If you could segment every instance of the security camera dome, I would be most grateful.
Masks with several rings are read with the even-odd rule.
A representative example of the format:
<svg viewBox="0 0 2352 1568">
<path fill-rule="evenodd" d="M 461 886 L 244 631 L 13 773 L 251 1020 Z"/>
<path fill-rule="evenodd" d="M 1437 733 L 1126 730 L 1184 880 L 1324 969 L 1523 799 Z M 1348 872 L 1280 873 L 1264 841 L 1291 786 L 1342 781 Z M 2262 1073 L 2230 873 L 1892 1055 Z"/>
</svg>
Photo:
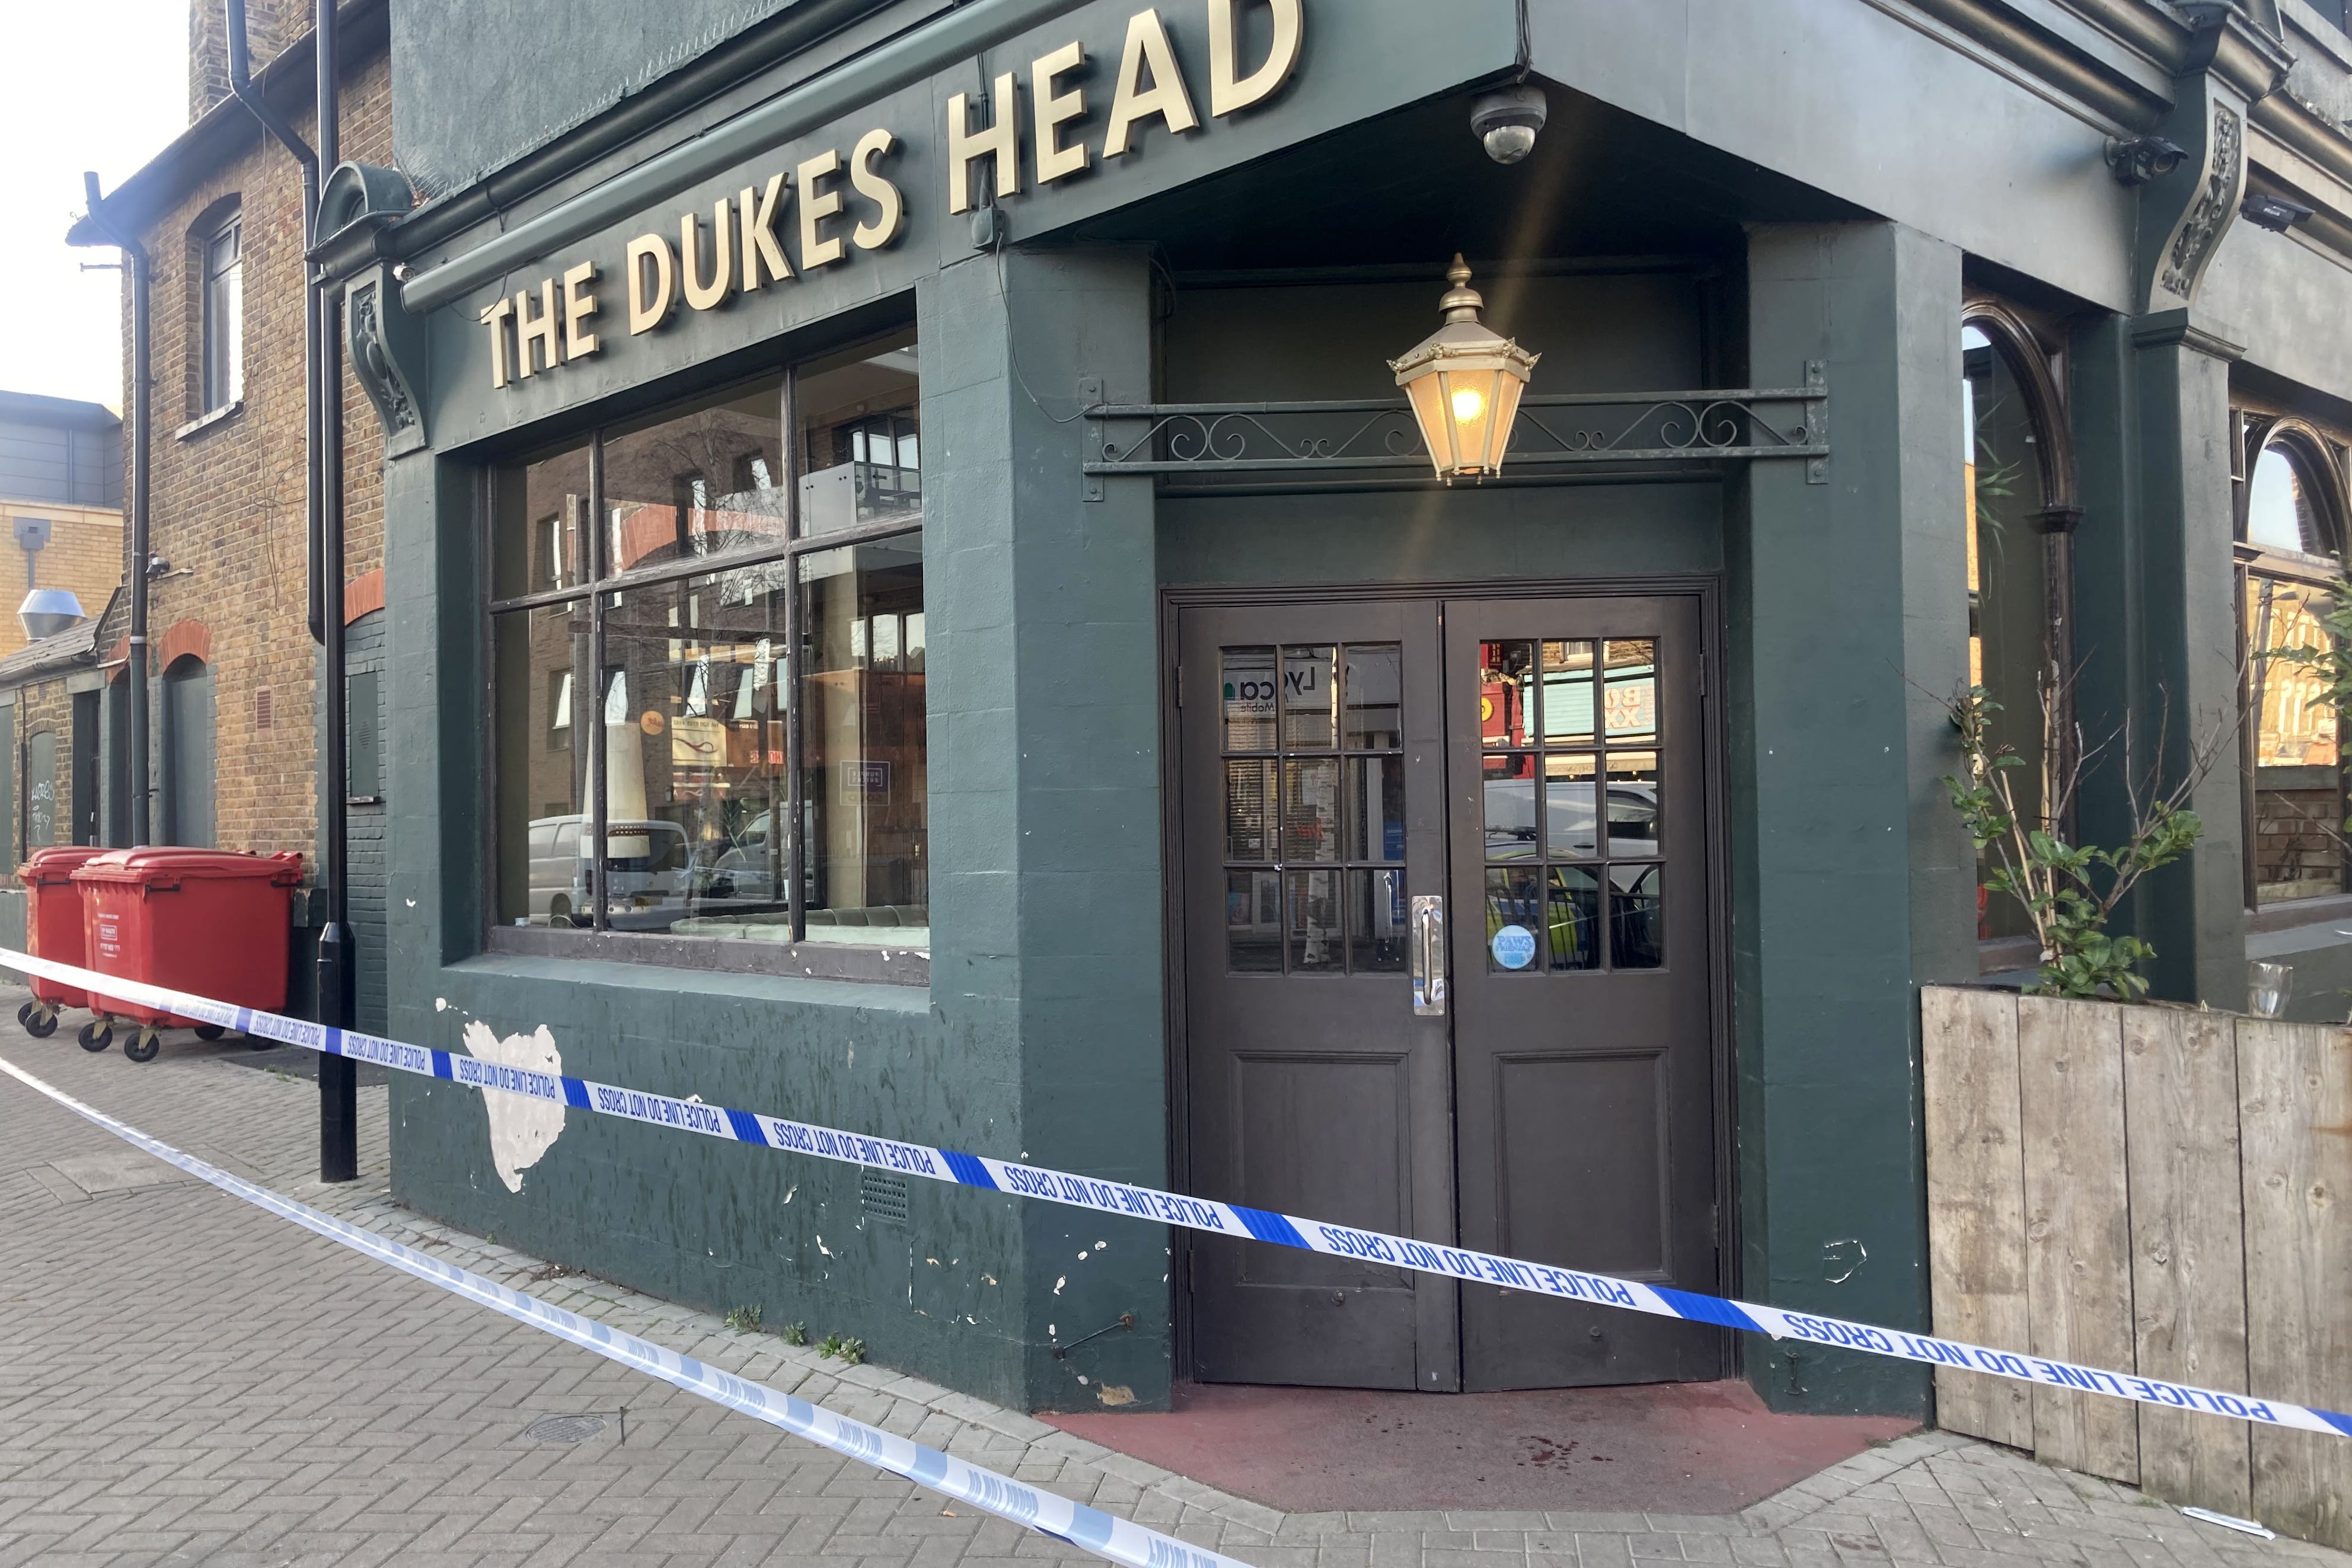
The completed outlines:
<svg viewBox="0 0 2352 1568">
<path fill-rule="evenodd" d="M 1501 164 L 1513 164 L 1524 159 L 1532 149 L 1547 118 L 1548 101 L 1541 89 L 1524 84 L 1481 97 L 1472 107 L 1471 126 L 1490 158 Z"/>
</svg>

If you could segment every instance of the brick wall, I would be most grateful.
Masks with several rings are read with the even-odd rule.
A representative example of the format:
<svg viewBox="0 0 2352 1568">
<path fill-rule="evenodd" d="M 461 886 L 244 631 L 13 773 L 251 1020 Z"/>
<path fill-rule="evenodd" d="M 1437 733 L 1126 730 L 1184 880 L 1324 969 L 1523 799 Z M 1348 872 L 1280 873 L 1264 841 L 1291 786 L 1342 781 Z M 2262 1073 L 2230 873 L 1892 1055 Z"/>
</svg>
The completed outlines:
<svg viewBox="0 0 2352 1568">
<path fill-rule="evenodd" d="M 49 542 L 32 559 L 33 579 L 41 587 L 72 590 L 88 615 L 100 615 L 122 573 L 124 525 L 121 511 L 43 503 L 0 500 L 0 657 L 21 650 L 28 641 L 15 612 L 26 591 L 27 559 L 16 538 L 16 521 L 19 517 L 47 519 L 51 526 Z"/>
<path fill-rule="evenodd" d="M 152 367 L 158 411 L 152 453 L 152 547 L 173 569 L 152 584 L 149 617 L 154 637 L 185 621 L 205 630 L 216 686 L 215 839 L 221 848 L 315 854 L 315 646 L 307 631 L 305 579 L 302 243 L 299 169 L 275 144 L 260 144 L 196 188 L 142 236 L 153 259 Z M 243 216 L 243 406 L 193 431 L 202 342 L 193 226 L 235 203 Z M 344 487 L 351 576 L 382 564 L 381 436 L 372 406 L 347 372 Z M 390 64 L 381 57 L 347 74 L 341 100 L 343 155 L 376 164 L 390 164 Z M 310 139 L 314 118 L 304 114 L 296 127 Z"/>
</svg>

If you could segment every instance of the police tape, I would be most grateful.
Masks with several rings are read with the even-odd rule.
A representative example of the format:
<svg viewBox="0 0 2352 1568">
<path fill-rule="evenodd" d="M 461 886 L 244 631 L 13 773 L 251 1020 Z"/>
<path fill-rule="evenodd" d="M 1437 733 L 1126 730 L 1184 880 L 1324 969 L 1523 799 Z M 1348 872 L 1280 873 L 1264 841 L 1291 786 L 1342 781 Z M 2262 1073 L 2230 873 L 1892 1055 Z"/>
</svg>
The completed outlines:
<svg viewBox="0 0 2352 1568">
<path fill-rule="evenodd" d="M 0 966 L 240 1031 L 413 1074 L 555 1103 L 603 1115 L 953 1184 L 1477 1283 L 1943 1368 L 1978 1372 L 2035 1385 L 2283 1427 L 2352 1437 L 2352 1416 L 2284 1401 L 2143 1377 L 1958 1341 L 1521 1260 L 932 1146 L 892 1140 L 576 1078 L 512 1068 L 471 1057 L 234 1006 L 44 960 L 0 947 Z"/>
<path fill-rule="evenodd" d="M 833 1412 L 797 1396 L 739 1377 L 420 1252 L 222 1170 L 99 1111 L 2 1058 L 0 1071 L 141 1150 L 257 1207 L 443 1290 L 734 1411 L 747 1415 L 841 1455 L 1129 1568 L 1248 1568 L 1241 1563 Z"/>
</svg>

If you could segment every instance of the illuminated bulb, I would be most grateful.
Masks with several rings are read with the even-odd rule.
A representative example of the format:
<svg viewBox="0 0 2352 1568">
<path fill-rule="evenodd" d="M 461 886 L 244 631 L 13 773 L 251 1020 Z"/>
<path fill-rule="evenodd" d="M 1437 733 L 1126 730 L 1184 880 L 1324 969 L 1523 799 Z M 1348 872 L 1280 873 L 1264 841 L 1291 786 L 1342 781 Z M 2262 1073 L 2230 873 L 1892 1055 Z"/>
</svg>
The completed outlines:
<svg viewBox="0 0 2352 1568">
<path fill-rule="evenodd" d="M 1475 423 L 1485 413 L 1486 401 L 1482 393 L 1475 389 L 1462 389 L 1453 393 L 1452 402 L 1454 414 L 1458 423 L 1466 424 Z"/>
</svg>

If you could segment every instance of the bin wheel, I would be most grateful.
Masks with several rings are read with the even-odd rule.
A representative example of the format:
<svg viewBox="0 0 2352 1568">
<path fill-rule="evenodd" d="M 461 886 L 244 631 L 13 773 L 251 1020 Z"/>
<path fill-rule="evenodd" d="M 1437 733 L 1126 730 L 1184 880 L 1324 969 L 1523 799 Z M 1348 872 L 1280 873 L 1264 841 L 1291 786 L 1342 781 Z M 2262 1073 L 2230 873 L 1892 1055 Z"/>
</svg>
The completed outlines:
<svg viewBox="0 0 2352 1568">
<path fill-rule="evenodd" d="M 30 1028 L 36 1003 L 29 1000 L 20 1005 L 17 1014 L 19 1024 Z"/>
<path fill-rule="evenodd" d="M 44 1007 L 29 1007 L 29 1016 L 21 1016 L 20 1020 L 28 1034 L 37 1039 L 45 1039 L 54 1034 L 58 1027 L 58 1018 L 57 1013 Z"/>
<path fill-rule="evenodd" d="M 200 1024 L 195 1026 L 194 1032 L 201 1040 L 213 1041 L 220 1040 L 226 1031 L 222 1026 L 208 1024 Z"/>
<path fill-rule="evenodd" d="M 154 1060 L 160 1052 L 160 1031 L 151 1027 L 133 1030 L 123 1041 L 123 1051 L 127 1058 L 135 1062 L 146 1062 Z"/>
<path fill-rule="evenodd" d="M 111 1025 L 104 1019 L 95 1019 L 82 1026 L 77 1036 L 78 1042 L 87 1052 L 99 1053 L 106 1051 L 112 1043 Z"/>
</svg>

